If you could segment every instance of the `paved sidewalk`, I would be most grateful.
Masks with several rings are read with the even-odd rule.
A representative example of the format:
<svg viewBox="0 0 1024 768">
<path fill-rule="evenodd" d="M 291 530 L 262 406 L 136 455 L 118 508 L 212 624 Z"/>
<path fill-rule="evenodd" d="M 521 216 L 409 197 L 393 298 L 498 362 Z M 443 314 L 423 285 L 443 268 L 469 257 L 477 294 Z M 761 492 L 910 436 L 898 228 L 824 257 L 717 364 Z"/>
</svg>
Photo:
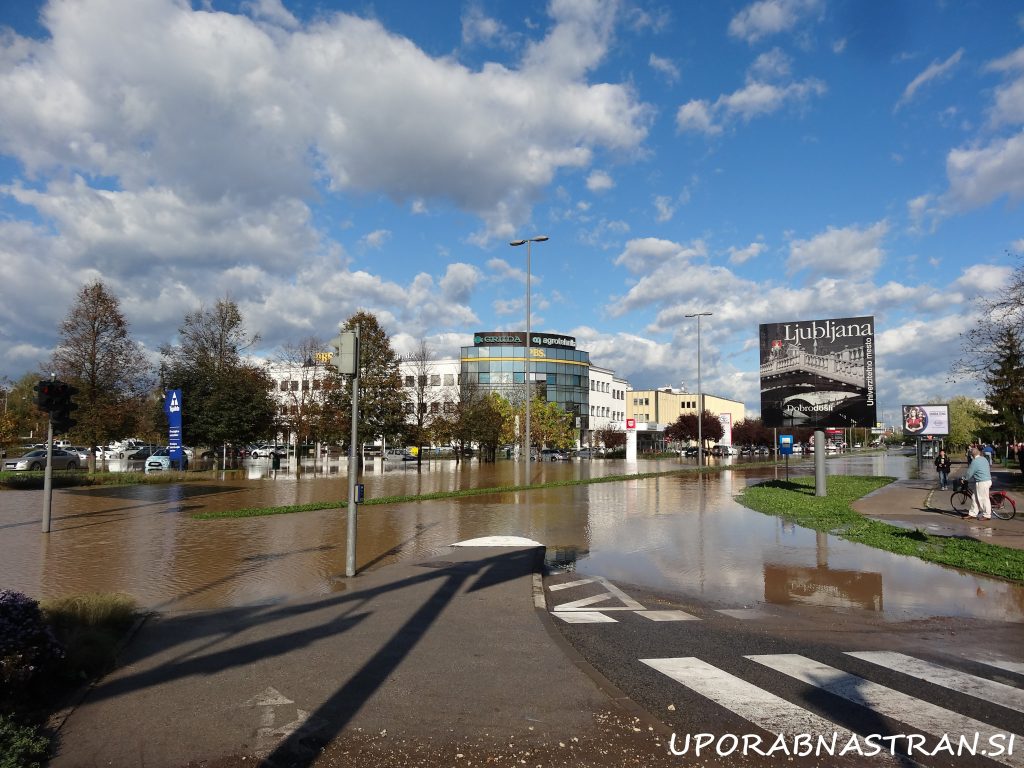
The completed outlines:
<svg viewBox="0 0 1024 768">
<path fill-rule="evenodd" d="M 543 547 L 450 547 L 424 562 L 397 564 L 338 582 L 338 592 L 284 603 L 152 617 L 129 644 L 120 667 L 88 694 L 60 729 L 53 767 L 101 766 L 163 768 L 199 766 L 269 766 L 432 766 L 464 764 L 609 766 L 666 764 L 664 731 L 609 686 L 603 690 L 550 624 L 540 583 Z"/>
<path fill-rule="evenodd" d="M 950 500 L 953 490 L 953 477 L 959 477 L 964 467 L 955 467 L 947 491 L 940 490 L 936 478 L 897 481 L 854 502 L 853 509 L 863 515 L 905 528 L 918 529 L 933 535 L 971 538 L 1011 548 L 1024 549 L 1024 494 L 1014 494 L 1018 507 L 1017 517 L 1007 522 L 995 518 L 984 521 L 963 518 L 951 507 Z M 1009 488 L 1016 470 L 993 468 L 993 489 Z"/>
</svg>

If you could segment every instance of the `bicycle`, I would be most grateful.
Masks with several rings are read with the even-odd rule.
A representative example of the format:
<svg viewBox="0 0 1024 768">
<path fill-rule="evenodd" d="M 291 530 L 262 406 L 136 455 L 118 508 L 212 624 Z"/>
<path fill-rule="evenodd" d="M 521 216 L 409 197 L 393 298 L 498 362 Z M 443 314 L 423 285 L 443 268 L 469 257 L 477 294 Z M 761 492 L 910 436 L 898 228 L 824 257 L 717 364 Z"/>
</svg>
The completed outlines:
<svg viewBox="0 0 1024 768">
<path fill-rule="evenodd" d="M 989 492 L 989 497 L 993 515 L 1002 520 L 1010 520 L 1016 515 L 1015 499 L 1003 491 L 997 490 Z M 973 495 L 966 480 L 962 479 L 957 480 L 956 489 L 951 496 L 951 505 L 955 511 L 963 513 L 970 508 Z"/>
</svg>

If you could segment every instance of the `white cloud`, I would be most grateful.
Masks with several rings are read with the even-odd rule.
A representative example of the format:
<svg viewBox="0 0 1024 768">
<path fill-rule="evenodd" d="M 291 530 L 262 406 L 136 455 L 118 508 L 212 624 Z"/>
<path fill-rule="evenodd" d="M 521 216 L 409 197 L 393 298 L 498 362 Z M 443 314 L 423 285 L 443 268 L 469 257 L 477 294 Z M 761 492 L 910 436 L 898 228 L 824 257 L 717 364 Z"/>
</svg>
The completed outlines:
<svg viewBox="0 0 1024 768">
<path fill-rule="evenodd" d="M 1015 251 L 1019 254 L 1024 254 L 1024 238 L 1011 242 L 1011 249 Z"/>
<path fill-rule="evenodd" d="M 734 246 L 729 247 L 728 251 L 730 255 L 729 260 L 731 264 L 740 265 L 760 255 L 766 249 L 766 245 L 760 241 L 755 241 L 742 248 L 738 248 Z"/>
<path fill-rule="evenodd" d="M 1009 138 L 994 139 L 988 145 L 953 150 L 948 153 L 946 167 L 950 187 L 943 198 L 943 209 L 961 212 L 985 205 L 1005 195 L 1013 202 L 1024 198 L 1024 131 Z"/>
<path fill-rule="evenodd" d="M 609 190 L 615 186 L 614 180 L 607 172 L 599 170 L 594 170 L 588 176 L 586 182 L 587 189 L 592 192 L 601 192 Z"/>
<path fill-rule="evenodd" d="M 838 228 L 830 227 L 824 232 L 808 240 L 794 240 L 790 245 L 790 255 L 787 261 L 787 269 L 791 273 L 806 269 L 812 274 L 835 276 L 869 275 L 878 269 L 884 259 L 883 240 L 888 231 L 888 222 L 880 221 L 865 230 L 857 227 Z"/>
<path fill-rule="evenodd" d="M 378 250 L 390 239 L 392 234 L 390 230 L 382 229 L 372 231 L 360 239 L 360 243 L 365 247 L 374 250 Z"/>
<path fill-rule="evenodd" d="M 945 77 L 960 61 L 964 53 L 964 49 L 960 48 L 946 60 L 942 62 L 934 61 L 922 72 L 913 79 L 906 87 L 901 97 L 895 106 L 896 111 L 913 99 L 917 91 L 923 86 L 935 80 Z"/>
<path fill-rule="evenodd" d="M 675 208 L 671 197 L 667 196 L 655 196 L 653 201 L 656 211 L 656 221 L 663 222 L 671 220 L 675 212 Z"/>
<path fill-rule="evenodd" d="M 287 29 L 293 29 L 299 26 L 297 19 L 284 7 L 281 0 L 246 0 L 240 4 L 241 10 L 258 19 L 263 19 Z"/>
<path fill-rule="evenodd" d="M 759 0 L 740 11 L 730 22 L 728 29 L 730 35 L 744 40 L 749 43 L 754 43 L 764 37 L 791 30 L 804 18 L 818 11 L 822 6 L 821 0 Z"/>
<path fill-rule="evenodd" d="M 1011 81 L 996 88 L 994 103 L 990 111 L 990 121 L 995 127 L 1024 124 L 1024 46 L 1005 56 L 987 64 L 986 70 L 1006 73 L 1014 76 Z"/>
<path fill-rule="evenodd" d="M 503 24 L 499 21 L 486 15 L 481 7 L 474 3 L 465 9 L 462 18 L 462 44 L 474 44 L 479 42 L 490 44 L 504 41 L 507 32 Z"/>
<path fill-rule="evenodd" d="M 714 122 L 711 105 L 705 100 L 692 100 L 679 107 L 676 117 L 677 131 L 692 131 L 704 133 L 710 135 L 721 133 L 722 127 Z"/>
<path fill-rule="evenodd" d="M 377 21 L 337 12 L 295 30 L 224 13 L 198 12 L 175 0 L 84 0 L 50 5 L 44 18 L 51 37 L 35 44 L 11 35 L 0 41 L 0 121 L 4 125 L 0 149 L 24 164 L 30 174 L 79 168 L 84 175 L 116 178 L 124 190 L 137 190 L 156 181 L 187 200 L 202 202 L 230 197 L 262 206 L 283 196 L 308 197 L 318 177 L 331 192 L 350 190 L 383 193 L 397 201 L 416 200 L 452 204 L 483 219 L 482 240 L 509 233 L 516 222 L 526 221 L 533 202 L 561 168 L 586 167 L 596 147 L 631 151 L 644 140 L 652 113 L 627 85 L 586 83 L 587 73 L 603 59 L 614 25 L 614 5 L 552 2 L 553 23 L 546 37 L 529 45 L 522 70 L 491 63 L 472 71 L 449 56 L 433 58 L 406 38 L 390 33 Z M 257 6 L 265 12 L 277 6 L 265 1 Z"/>
<path fill-rule="evenodd" d="M 625 249 L 614 261 L 615 266 L 623 266 L 635 274 L 648 271 L 665 264 L 671 264 L 678 268 L 683 266 L 692 259 L 706 257 L 706 245 L 698 239 L 689 245 L 681 245 L 672 241 L 655 238 L 641 238 L 628 241 Z"/>
<path fill-rule="evenodd" d="M 814 97 L 823 95 L 828 89 L 823 82 L 814 78 L 808 78 L 801 81 L 785 82 L 789 75 L 789 58 L 778 49 L 758 57 L 748 72 L 746 84 L 732 93 L 720 95 L 713 104 L 705 100 L 692 100 L 681 106 L 677 112 L 676 121 L 677 130 L 698 132 L 713 135 L 720 133 L 728 122 L 738 120 L 748 122 L 754 118 L 770 114 L 788 105 L 801 106 Z"/>
<path fill-rule="evenodd" d="M 651 52 L 649 59 L 649 64 L 652 69 L 664 76 L 669 83 L 676 83 L 680 78 L 680 72 L 677 66 L 669 59 L 660 57 Z"/>
</svg>

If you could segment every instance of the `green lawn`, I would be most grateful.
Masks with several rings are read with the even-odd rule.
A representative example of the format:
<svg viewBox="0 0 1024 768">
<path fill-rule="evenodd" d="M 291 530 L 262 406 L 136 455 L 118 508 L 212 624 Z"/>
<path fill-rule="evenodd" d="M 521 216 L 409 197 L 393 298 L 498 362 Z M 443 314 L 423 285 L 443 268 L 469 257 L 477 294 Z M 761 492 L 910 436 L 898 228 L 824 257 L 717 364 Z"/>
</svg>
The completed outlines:
<svg viewBox="0 0 1024 768">
<path fill-rule="evenodd" d="M 831 533 L 843 538 L 887 551 L 995 577 L 1024 582 L 1024 551 L 1002 547 L 971 539 L 930 535 L 918 530 L 910 530 L 863 517 L 852 509 L 853 502 L 871 492 L 892 482 L 895 478 L 833 475 L 827 478 L 827 497 L 815 497 L 815 477 L 802 477 L 787 481 L 771 481 L 750 487 L 737 497 L 739 502 L 756 511 L 785 518 L 810 529 Z"/>
</svg>

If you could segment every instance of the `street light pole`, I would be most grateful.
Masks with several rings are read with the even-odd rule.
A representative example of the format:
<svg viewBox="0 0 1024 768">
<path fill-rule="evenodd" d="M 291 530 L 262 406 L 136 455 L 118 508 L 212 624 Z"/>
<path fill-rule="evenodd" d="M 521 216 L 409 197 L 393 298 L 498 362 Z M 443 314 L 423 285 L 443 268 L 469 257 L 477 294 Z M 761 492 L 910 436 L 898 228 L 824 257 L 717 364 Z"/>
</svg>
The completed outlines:
<svg viewBox="0 0 1024 768">
<path fill-rule="evenodd" d="M 697 383 L 698 405 L 698 467 L 703 467 L 704 463 L 704 458 L 702 434 L 702 424 L 704 408 L 702 389 L 701 370 L 701 318 L 704 316 L 711 316 L 712 312 L 704 312 L 700 313 L 687 314 L 686 317 L 696 317 L 697 321 Z"/>
<path fill-rule="evenodd" d="M 531 270 L 531 243 L 548 241 L 549 237 L 541 235 L 526 239 L 511 241 L 509 245 L 515 247 L 525 244 L 527 248 L 526 291 L 526 330 L 525 363 L 526 396 L 525 409 L 525 429 L 524 442 L 526 462 L 529 463 L 531 459 L 530 420 L 531 383 Z"/>
</svg>

